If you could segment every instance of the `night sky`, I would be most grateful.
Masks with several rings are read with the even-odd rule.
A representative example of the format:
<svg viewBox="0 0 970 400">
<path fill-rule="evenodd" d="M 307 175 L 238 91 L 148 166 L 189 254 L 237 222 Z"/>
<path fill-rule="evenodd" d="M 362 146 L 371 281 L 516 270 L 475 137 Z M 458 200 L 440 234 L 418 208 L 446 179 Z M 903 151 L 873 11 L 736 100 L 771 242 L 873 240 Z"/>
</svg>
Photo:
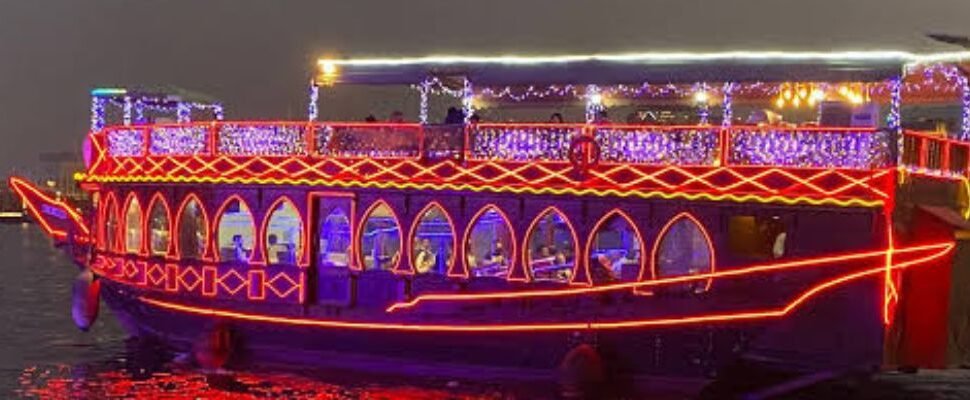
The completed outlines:
<svg viewBox="0 0 970 400">
<path fill-rule="evenodd" d="M 0 0 L 0 144 L 0 171 L 37 166 L 40 152 L 77 150 L 88 125 L 90 88 L 131 84 L 170 84 L 210 94 L 225 102 L 228 119 L 305 117 L 305 86 L 315 59 L 323 54 L 370 56 L 464 53 L 486 54 L 507 53 L 537 54 L 677 50 L 760 50 L 899 49 L 915 51 L 950 49 L 922 37 L 927 31 L 970 35 L 970 0 L 656 0 L 652 1 L 506 0 L 467 1 L 395 0 L 297 0 Z M 321 113 L 326 117 L 357 118 L 367 113 L 356 104 L 332 104 Z"/>
</svg>

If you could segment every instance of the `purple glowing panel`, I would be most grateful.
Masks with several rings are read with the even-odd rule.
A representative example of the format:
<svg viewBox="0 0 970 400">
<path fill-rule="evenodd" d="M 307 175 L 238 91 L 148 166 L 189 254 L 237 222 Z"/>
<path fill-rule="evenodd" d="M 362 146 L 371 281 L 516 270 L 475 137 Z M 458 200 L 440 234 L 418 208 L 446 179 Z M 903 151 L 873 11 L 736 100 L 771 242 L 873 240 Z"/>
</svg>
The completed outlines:
<svg viewBox="0 0 970 400">
<path fill-rule="evenodd" d="M 691 128 L 659 129 L 655 127 L 598 127 L 595 132 L 595 138 L 601 149 L 601 160 L 608 162 L 660 165 L 715 165 L 718 158 L 718 128 Z"/>
<path fill-rule="evenodd" d="M 207 143 L 207 135 L 209 128 L 205 126 L 170 126 L 166 127 L 156 127 L 152 129 L 149 151 L 151 155 L 194 155 L 206 153 Z"/>
<path fill-rule="evenodd" d="M 851 168 L 866 169 L 887 166 L 889 154 L 888 137 L 885 132 L 859 131 L 805 131 L 764 128 L 754 129 L 735 131 L 731 139 L 730 163 L 736 165 L 761 165 L 801 167 L 840 168 Z"/>
<path fill-rule="evenodd" d="M 280 125 L 247 125 L 228 124 L 220 126 L 218 138 L 218 150 L 220 154 L 239 156 L 251 156 L 255 155 L 270 156 L 281 156 L 306 155 L 306 135 L 304 126 Z"/>
<path fill-rule="evenodd" d="M 581 134 L 581 129 L 573 127 L 476 127 L 472 130 L 470 139 L 471 155 L 473 159 L 493 159 L 523 161 L 543 160 L 548 161 L 563 161 L 568 159 L 568 152 L 572 139 Z"/>
<path fill-rule="evenodd" d="M 111 156 L 120 157 L 127 157 L 142 156 L 144 152 L 145 138 L 143 131 L 134 129 L 117 129 L 107 133 L 108 152 Z"/>
</svg>

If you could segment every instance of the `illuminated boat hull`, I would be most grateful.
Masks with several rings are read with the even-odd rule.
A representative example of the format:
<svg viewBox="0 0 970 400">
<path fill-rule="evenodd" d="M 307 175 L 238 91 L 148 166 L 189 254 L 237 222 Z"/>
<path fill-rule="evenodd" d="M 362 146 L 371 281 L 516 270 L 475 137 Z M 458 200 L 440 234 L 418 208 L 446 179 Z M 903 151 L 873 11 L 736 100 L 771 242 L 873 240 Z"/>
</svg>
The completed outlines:
<svg viewBox="0 0 970 400">
<path fill-rule="evenodd" d="M 90 235 L 101 235 L 100 246 L 84 263 L 103 280 L 103 298 L 132 335 L 156 337 L 180 351 L 189 351 L 217 326 L 230 326 L 238 345 L 230 362 L 236 365 L 272 364 L 356 369 L 466 377 L 501 375 L 507 378 L 549 376 L 576 344 L 592 342 L 613 367 L 630 376 L 712 378 L 744 357 L 798 371 L 876 367 L 882 363 L 886 319 L 893 305 L 886 297 L 887 284 L 906 268 L 928 268 L 945 261 L 953 246 L 951 241 L 885 248 L 877 212 L 864 208 L 822 211 L 801 206 L 776 207 L 772 213 L 786 219 L 810 215 L 788 234 L 804 238 L 788 249 L 798 257 L 744 263 L 724 249 L 728 232 L 715 228 L 724 217 L 752 209 L 694 202 L 688 214 L 682 205 L 660 200 L 614 203 L 581 198 L 570 200 L 533 195 L 463 200 L 463 193 L 441 192 L 432 198 L 419 191 L 276 190 L 242 187 L 226 190 L 170 191 L 160 186 L 120 186 L 102 189 L 101 221 L 111 214 L 110 205 L 139 199 L 151 209 L 162 203 L 181 204 L 166 212 L 178 220 L 188 202 L 197 200 L 205 217 L 221 214 L 229 201 L 246 200 L 263 229 L 283 198 L 293 199 L 303 219 L 313 221 L 322 201 L 352 199 L 351 221 L 362 221 L 380 204 L 391 205 L 402 226 L 415 226 L 430 204 L 440 205 L 457 232 L 467 232 L 488 206 L 513 216 L 506 218 L 516 238 L 527 238 L 537 221 L 552 208 L 573 216 L 585 209 L 586 221 L 572 224 L 576 238 L 589 237 L 610 216 L 630 216 L 643 249 L 655 254 L 671 225 L 682 220 L 697 224 L 706 236 L 714 264 L 708 272 L 664 277 L 645 259 L 635 280 L 595 283 L 589 260 L 576 269 L 569 283 L 535 282 L 537 273 L 520 260 L 503 279 L 476 277 L 453 265 L 444 275 L 424 275 L 408 269 L 409 260 L 389 270 L 332 269 L 305 258 L 296 265 L 215 261 L 214 247 L 206 247 L 199 262 L 150 254 L 122 254 L 120 238 L 107 240 L 103 227 Z M 848 235 L 833 234 L 811 238 L 819 225 L 840 224 L 853 227 Z M 318 240 L 311 231 L 320 222 L 312 222 L 309 244 Z M 578 251 L 590 252 L 588 246 L 576 243 Z M 873 235 L 851 234 L 869 230 Z"/>
</svg>

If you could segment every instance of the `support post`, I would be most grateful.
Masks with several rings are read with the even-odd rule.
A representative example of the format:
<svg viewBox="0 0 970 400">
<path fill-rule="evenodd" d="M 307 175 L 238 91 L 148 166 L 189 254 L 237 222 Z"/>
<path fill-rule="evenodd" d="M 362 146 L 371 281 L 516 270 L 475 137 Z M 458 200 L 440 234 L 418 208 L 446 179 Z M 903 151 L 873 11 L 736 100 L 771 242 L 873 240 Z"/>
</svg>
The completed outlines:
<svg viewBox="0 0 970 400">
<path fill-rule="evenodd" d="M 428 113 L 430 88 L 431 84 L 429 78 L 425 78 L 419 86 L 420 101 L 419 110 L 419 122 L 422 124 L 427 124 L 429 115 Z"/>
<path fill-rule="evenodd" d="M 318 121 L 319 105 L 318 103 L 319 99 L 319 87 L 314 80 L 311 79 L 309 89 L 308 116 L 308 121 L 313 122 Z"/>
<path fill-rule="evenodd" d="M 465 76 L 463 85 L 462 96 L 462 104 L 464 116 L 464 120 L 465 124 L 468 124 L 474 112 L 474 100 L 473 102 L 474 94 L 473 87 L 471 81 Z"/>
</svg>

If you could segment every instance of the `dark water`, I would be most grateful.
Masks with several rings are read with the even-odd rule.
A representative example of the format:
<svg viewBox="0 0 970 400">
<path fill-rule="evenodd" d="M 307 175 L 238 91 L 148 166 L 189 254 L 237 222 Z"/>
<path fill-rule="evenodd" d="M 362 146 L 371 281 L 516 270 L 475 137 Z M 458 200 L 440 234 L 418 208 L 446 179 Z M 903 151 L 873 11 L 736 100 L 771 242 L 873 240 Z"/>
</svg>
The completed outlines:
<svg viewBox="0 0 970 400">
<path fill-rule="evenodd" d="M 70 313 L 71 283 L 79 270 L 52 246 L 35 225 L 0 225 L 0 352 L 0 398 L 87 399 L 151 398 L 155 399 L 212 398 L 423 399 L 483 399 L 550 398 L 549 391 L 504 388 L 497 384 L 443 381 L 429 377 L 426 383 L 389 377 L 369 377 L 346 373 L 299 375 L 291 372 L 237 371 L 214 375 L 171 362 L 151 346 L 128 339 L 107 308 L 102 305 L 99 319 L 89 332 L 83 333 L 74 327 Z"/>
</svg>

